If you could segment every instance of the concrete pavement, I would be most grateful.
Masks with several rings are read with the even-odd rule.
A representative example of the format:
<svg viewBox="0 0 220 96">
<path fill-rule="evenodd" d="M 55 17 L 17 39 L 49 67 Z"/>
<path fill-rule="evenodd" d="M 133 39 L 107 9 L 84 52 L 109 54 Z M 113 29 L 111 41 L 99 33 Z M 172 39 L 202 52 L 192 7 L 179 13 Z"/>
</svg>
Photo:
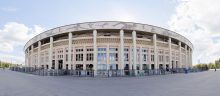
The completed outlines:
<svg viewBox="0 0 220 96">
<path fill-rule="evenodd" d="M 215 72 L 213 71 L 201 72 L 197 73 L 183 74 L 157 75 L 159 76 L 134 77 L 125 77 L 103 78 L 83 77 L 61 76 L 54 77 L 52 76 L 40 76 L 6 70 L 0 69 L 0 96 L 219 96 L 220 94 L 220 82 L 219 84 L 220 78 L 220 71 Z"/>
</svg>

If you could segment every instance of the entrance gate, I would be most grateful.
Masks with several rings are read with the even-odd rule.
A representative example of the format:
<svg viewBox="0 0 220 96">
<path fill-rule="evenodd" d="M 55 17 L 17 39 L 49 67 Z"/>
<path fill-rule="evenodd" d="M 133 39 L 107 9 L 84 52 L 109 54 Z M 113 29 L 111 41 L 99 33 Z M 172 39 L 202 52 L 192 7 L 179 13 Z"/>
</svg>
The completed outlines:
<svg viewBox="0 0 220 96">
<path fill-rule="evenodd" d="M 130 75 L 129 72 L 129 64 L 126 64 L 124 68 L 124 74 L 125 76 L 129 76 Z"/>
</svg>

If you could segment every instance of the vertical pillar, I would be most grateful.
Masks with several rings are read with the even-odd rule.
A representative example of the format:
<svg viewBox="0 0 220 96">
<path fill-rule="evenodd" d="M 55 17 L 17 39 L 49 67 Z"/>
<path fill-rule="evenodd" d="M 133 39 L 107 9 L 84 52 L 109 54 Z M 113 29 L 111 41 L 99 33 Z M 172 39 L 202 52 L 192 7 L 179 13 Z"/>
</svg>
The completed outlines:
<svg viewBox="0 0 220 96">
<path fill-rule="evenodd" d="M 171 54 L 172 58 L 171 56 L 172 60 L 172 67 L 171 65 L 172 69 L 175 69 L 176 57 L 176 51 L 173 51 L 172 56 Z"/>
<path fill-rule="evenodd" d="M 159 69 L 158 63 L 158 59 L 157 56 L 158 58 L 157 49 L 157 35 L 155 34 L 154 33 L 153 37 L 154 51 L 154 59 L 155 69 Z"/>
<path fill-rule="evenodd" d="M 179 66 L 176 67 L 178 68 L 182 68 L 182 63 L 181 59 L 182 61 L 181 50 L 181 42 L 180 41 L 178 42 L 179 48 Z"/>
<path fill-rule="evenodd" d="M 86 46 L 84 44 L 83 49 L 83 70 L 86 70 Z"/>
<path fill-rule="evenodd" d="M 27 64 L 27 51 L 25 49 L 25 62 L 24 63 L 26 67 Z M 0 67 L 2 67 L 1 62 L 1 58 L 0 61 Z"/>
<path fill-rule="evenodd" d="M 136 42 L 136 31 L 133 31 L 132 34 L 133 48 L 133 62 L 134 72 L 135 70 L 134 74 L 136 77 L 137 73 L 136 66 L 137 60 L 137 56 L 136 51 L 137 53 Z"/>
<path fill-rule="evenodd" d="M 169 67 L 171 70 L 172 62 L 172 52 L 171 43 L 171 39 L 170 36 L 168 41 L 169 45 Z"/>
<path fill-rule="evenodd" d="M 53 37 L 50 37 L 50 43 L 49 56 L 49 65 L 48 63 L 49 68 L 47 69 L 51 69 L 52 65 L 52 60 L 53 48 Z"/>
<path fill-rule="evenodd" d="M 186 68 L 190 67 L 188 65 L 188 61 L 187 57 L 188 59 L 187 52 L 187 45 L 185 45 L 185 64 Z"/>
<path fill-rule="evenodd" d="M 192 69 L 192 49 L 190 49 L 190 66 Z"/>
<path fill-rule="evenodd" d="M 71 52 L 72 50 L 74 51 L 70 53 L 73 55 L 71 59 L 72 59 L 72 66 L 74 71 L 76 68 L 76 63 L 75 65 L 76 59 L 76 51 L 74 45 L 71 46 L 73 46 Z"/>
<path fill-rule="evenodd" d="M 34 48 L 32 44 L 31 46 L 31 67 L 34 67 L 33 63 L 34 65 L 34 50 L 33 52 Z"/>
<path fill-rule="evenodd" d="M 146 49 L 148 50 L 147 53 L 147 57 L 148 67 L 151 71 L 152 68 L 151 67 L 152 62 L 151 59 L 152 52 L 151 54 L 151 48 Z"/>
<path fill-rule="evenodd" d="M 121 74 L 122 73 L 123 76 L 124 74 L 124 30 L 120 30 L 120 70 L 122 70 Z"/>
<path fill-rule="evenodd" d="M 26 60 L 27 56 L 27 53 L 25 49 L 25 62 L 24 62 L 26 66 L 27 62 L 27 58 Z M 0 61 L 0 69 L 2 67 L 1 62 L 1 58 Z"/>
<path fill-rule="evenodd" d="M 192 66 L 191 61 L 191 49 L 189 47 L 188 54 L 188 60 L 189 68 L 191 68 L 191 64 Z"/>
<path fill-rule="evenodd" d="M 63 56 L 62 59 L 63 60 L 62 69 L 66 69 L 66 63 L 67 63 L 69 62 L 66 62 L 65 57 L 66 54 L 65 53 L 66 50 L 65 47 L 63 47 L 61 55 Z"/>
<path fill-rule="evenodd" d="M 71 52 L 72 48 L 72 32 L 69 32 L 68 37 L 68 41 L 69 39 L 68 44 L 68 66 L 69 68 L 67 69 L 71 69 L 71 56 L 72 50 Z"/>
<path fill-rule="evenodd" d="M 26 64 L 24 64 L 28 67 L 30 67 L 29 64 L 29 48 L 27 48 L 26 51 L 27 51 L 26 56 Z"/>
<path fill-rule="evenodd" d="M 106 49 L 107 53 L 106 51 L 107 60 L 106 62 L 107 68 L 108 71 L 109 69 L 109 58 L 110 60 L 109 52 L 110 54 L 109 49 L 109 43 L 107 46 L 107 51 Z"/>
<path fill-rule="evenodd" d="M 140 70 L 144 69 L 142 68 L 143 66 L 142 67 L 143 63 L 143 55 L 142 48 L 141 46 L 139 51 L 140 53 L 140 58 L 139 56 L 140 60 L 139 62 L 140 64 Z"/>
<path fill-rule="evenodd" d="M 31 62 L 30 57 L 31 57 L 30 53 L 30 49 L 28 47 L 27 51 L 28 49 L 28 58 L 27 63 L 28 65 L 26 66 L 31 67 L 30 64 L 30 60 Z"/>
<path fill-rule="evenodd" d="M 132 46 L 129 46 L 129 71 L 132 70 L 133 61 L 132 60 L 133 57 L 132 52 Z"/>
<path fill-rule="evenodd" d="M 55 60 L 54 58 L 55 62 L 54 61 L 55 64 L 54 69 L 58 69 L 58 62 L 59 64 L 58 59 L 58 55 L 62 54 L 57 52 L 58 50 L 54 50 L 55 52 L 54 56 L 55 54 Z M 52 47 L 52 52 L 53 52 L 53 48 Z M 50 65 L 47 66 L 50 68 Z M 53 58 L 51 57 L 52 58 L 51 63 L 53 59 Z M 53 57 L 53 53 L 52 54 Z M 50 64 L 52 65 L 52 63 Z M 59 50 L 59 51 L 60 51 L 61 50 Z M 52 67 L 53 66 L 51 66 L 51 67 Z"/>
<path fill-rule="evenodd" d="M 38 41 L 38 65 L 40 68 L 41 64 L 41 41 Z"/>
<path fill-rule="evenodd" d="M 97 74 L 97 30 L 93 30 L 93 51 L 94 49 L 93 54 L 94 54 L 93 61 L 94 69 L 93 67 L 94 71 L 94 76 L 98 75 Z"/>
<path fill-rule="evenodd" d="M 31 62 L 32 54 L 31 56 L 32 53 L 30 49 L 28 49 L 28 67 L 33 67 L 31 66 Z"/>
</svg>

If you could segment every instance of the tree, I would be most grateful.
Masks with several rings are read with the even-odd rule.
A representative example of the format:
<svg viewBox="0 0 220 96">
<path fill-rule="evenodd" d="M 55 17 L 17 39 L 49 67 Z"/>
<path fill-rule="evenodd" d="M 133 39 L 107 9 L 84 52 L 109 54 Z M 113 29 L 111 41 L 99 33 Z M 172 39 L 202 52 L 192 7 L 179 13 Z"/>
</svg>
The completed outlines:
<svg viewBox="0 0 220 96">
<path fill-rule="evenodd" d="M 17 64 L 14 64 L 7 62 L 0 61 L 0 67 L 4 68 L 8 68 L 16 65 Z"/>
<path fill-rule="evenodd" d="M 216 66 L 212 63 L 209 63 L 208 66 L 209 69 L 214 69 L 215 67 Z"/>
</svg>

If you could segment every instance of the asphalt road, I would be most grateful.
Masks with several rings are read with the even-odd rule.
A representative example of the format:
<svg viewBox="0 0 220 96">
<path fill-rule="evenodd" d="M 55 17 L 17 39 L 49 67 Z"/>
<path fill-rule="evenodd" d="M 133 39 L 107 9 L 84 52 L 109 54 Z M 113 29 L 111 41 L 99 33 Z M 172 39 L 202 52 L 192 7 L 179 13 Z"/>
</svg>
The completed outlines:
<svg viewBox="0 0 220 96">
<path fill-rule="evenodd" d="M 220 96 L 220 71 L 215 72 L 213 71 L 201 72 L 197 73 L 183 74 L 159 75 L 157 76 L 135 77 L 126 77 L 104 78 L 80 77 L 64 76 L 59 76 L 55 77 L 51 76 L 39 76 L 28 74 L 10 71 L 11 70 L 6 70 L 0 69 L 0 96 Z"/>
</svg>

